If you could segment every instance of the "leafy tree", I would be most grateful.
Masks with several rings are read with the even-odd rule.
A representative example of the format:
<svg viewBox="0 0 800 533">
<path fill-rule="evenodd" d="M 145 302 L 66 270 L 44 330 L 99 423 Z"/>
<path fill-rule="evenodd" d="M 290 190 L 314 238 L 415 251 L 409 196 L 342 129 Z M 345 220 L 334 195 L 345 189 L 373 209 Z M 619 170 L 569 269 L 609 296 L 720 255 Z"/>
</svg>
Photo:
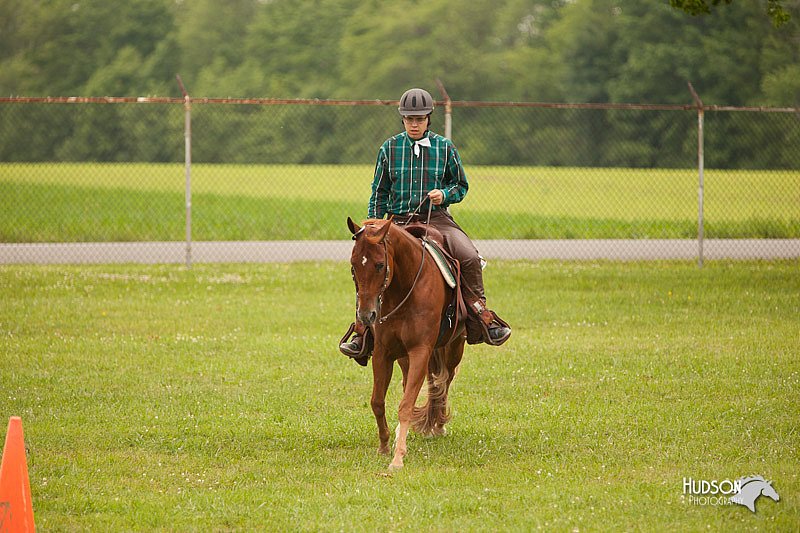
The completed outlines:
<svg viewBox="0 0 800 533">
<path fill-rule="evenodd" d="M 263 83 L 258 93 L 281 97 L 329 97 L 336 95 L 342 73 L 340 43 L 346 27 L 346 22 L 361 3 L 357 0 L 300 0 L 293 2 L 277 2 L 267 3 L 259 9 L 248 29 L 247 35 L 243 42 L 244 52 L 263 78 Z"/>
<path fill-rule="evenodd" d="M 119 3 L 100 0 L 30 0 L 25 2 L 2 0 L 1 12 L 10 14 L 5 25 L 0 52 L 0 72 L 10 67 L 12 74 L 0 76 L 0 91 L 5 94 L 12 93 L 32 95 L 86 95 L 86 84 L 97 70 L 102 69 L 113 63 L 123 48 L 135 50 L 139 57 L 144 58 L 153 52 L 172 26 L 172 16 L 164 0 L 141 0 Z"/>
<path fill-rule="evenodd" d="M 191 94 L 213 94 L 212 86 L 199 86 L 195 81 L 202 77 L 204 69 L 211 67 L 213 75 L 220 76 L 229 69 L 234 69 L 245 61 L 245 57 L 242 53 L 242 42 L 248 26 L 256 12 L 258 4 L 253 0 L 229 0 L 225 2 L 218 2 L 214 0 L 194 0 L 180 3 L 176 9 L 177 41 L 180 52 L 180 72 Z"/>
<path fill-rule="evenodd" d="M 461 4 L 456 8 L 447 0 L 432 0 L 425 2 L 402 0 L 394 3 L 366 2 L 349 18 L 341 45 L 342 93 L 357 98 L 375 98 L 396 99 L 404 89 L 413 86 L 424 86 L 432 90 L 433 81 L 438 78 L 445 81 L 448 91 L 460 99 L 475 99 L 493 94 L 499 80 L 490 75 L 494 70 L 494 54 L 501 49 L 493 34 L 493 22 L 498 2 L 494 0 L 480 0 Z"/>
<path fill-rule="evenodd" d="M 800 65 L 796 64 L 791 64 L 770 73 L 765 76 L 762 82 L 762 87 L 768 104 L 779 106 L 788 106 L 800 108 Z"/>
<path fill-rule="evenodd" d="M 712 5 L 714 8 L 721 4 L 730 5 L 733 0 L 670 0 L 670 4 L 675 8 L 680 9 L 691 15 L 696 16 L 710 14 Z M 767 13 L 771 19 L 776 28 L 790 21 L 791 16 L 784 6 L 784 0 L 767 0 Z"/>
<path fill-rule="evenodd" d="M 193 97 L 241 96 L 396 99 L 405 88 L 420 84 L 439 97 L 433 81 L 439 77 L 455 100 L 691 103 L 685 82 L 692 81 L 706 104 L 799 106 L 800 97 L 800 1 L 682 0 L 650 2 L 631 0 L 480 0 L 458 3 L 442 0 L 381 2 L 377 0 L 140 0 L 108 3 L 102 0 L 0 0 L 0 94 L 113 96 L 178 95 L 175 73 L 180 73 Z M 455 110 L 454 139 L 470 163 L 675 165 L 665 153 L 691 154 L 693 147 L 685 132 L 692 127 L 674 114 L 521 110 Z M 334 108 L 223 107 L 214 112 L 196 105 L 197 157 L 212 161 L 371 161 L 378 143 L 401 128 L 398 116 L 386 108 L 358 109 L 359 120 Z M 118 159 L 127 157 L 174 160 L 176 147 L 164 147 L 163 137 L 180 139 L 180 122 L 161 121 L 159 112 L 138 122 L 126 107 L 101 106 L 67 120 L 64 113 L 31 108 L 31 122 L 50 133 L 40 136 L 20 120 L 16 111 L 0 107 L 0 150 L 4 159 L 32 157 Z M 767 158 L 785 167 L 795 137 L 782 137 L 780 120 L 764 120 L 747 132 L 735 119 L 715 114 L 708 141 L 720 144 L 714 165 L 758 165 Z M 765 5 L 790 15 L 777 30 L 764 15 Z M 704 5 L 714 16 L 689 18 L 683 12 L 702 11 Z M 12 142 L 20 134 L 41 144 Z M 441 113 L 435 114 L 434 128 L 441 132 Z"/>
<path fill-rule="evenodd" d="M 565 66 L 548 35 L 552 27 L 559 19 L 561 10 L 566 2 L 549 2 L 538 0 L 512 0 L 497 6 L 491 40 L 498 44 L 496 49 L 489 55 L 487 74 L 493 82 L 492 93 L 497 96 L 492 99 L 504 99 L 521 101 L 549 101 L 556 102 L 564 100 L 560 81 L 564 75 Z"/>
<path fill-rule="evenodd" d="M 552 48 L 559 55 L 559 61 L 566 66 L 561 89 L 566 99 L 573 102 L 608 102 L 608 80 L 613 79 L 625 60 L 625 51 L 618 46 L 622 27 L 621 20 L 622 11 L 616 0 L 587 0 L 589 1 L 572 4 L 564 8 L 562 18 L 556 23 L 548 34 Z"/>
</svg>

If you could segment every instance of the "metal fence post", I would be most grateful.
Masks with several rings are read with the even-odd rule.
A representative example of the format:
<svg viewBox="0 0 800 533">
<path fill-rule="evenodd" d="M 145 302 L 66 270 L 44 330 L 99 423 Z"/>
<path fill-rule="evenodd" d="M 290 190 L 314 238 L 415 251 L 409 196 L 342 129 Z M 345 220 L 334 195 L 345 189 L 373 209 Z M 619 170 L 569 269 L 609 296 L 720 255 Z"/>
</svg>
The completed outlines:
<svg viewBox="0 0 800 533">
<path fill-rule="evenodd" d="M 452 105 L 451 100 L 441 80 L 437 79 L 436 83 L 445 100 L 444 134 L 446 138 L 452 140 Z"/>
<path fill-rule="evenodd" d="M 184 98 L 185 118 L 185 126 L 184 130 L 185 142 L 185 229 L 186 248 L 185 253 L 185 261 L 187 269 L 191 268 L 192 258 L 191 250 L 192 246 L 191 229 L 191 99 L 181 79 L 180 75 L 175 75 L 179 84 Z"/>
<path fill-rule="evenodd" d="M 688 86 L 697 107 L 698 115 L 698 170 L 699 174 L 698 195 L 698 267 L 702 269 L 703 263 L 704 225 L 704 107 L 702 101 L 689 81 Z"/>
</svg>

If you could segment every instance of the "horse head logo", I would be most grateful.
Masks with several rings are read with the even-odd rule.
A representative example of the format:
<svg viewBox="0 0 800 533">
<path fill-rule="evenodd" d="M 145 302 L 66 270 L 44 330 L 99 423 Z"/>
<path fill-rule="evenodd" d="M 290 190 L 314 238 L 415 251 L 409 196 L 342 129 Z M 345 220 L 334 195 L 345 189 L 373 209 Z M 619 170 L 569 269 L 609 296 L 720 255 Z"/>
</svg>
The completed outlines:
<svg viewBox="0 0 800 533">
<path fill-rule="evenodd" d="M 731 502 L 747 507 L 751 512 L 755 512 L 755 501 L 762 495 L 766 496 L 777 502 L 780 498 L 778 494 L 771 484 L 772 482 L 766 481 L 762 476 L 743 477 L 737 482 L 740 487 L 739 492 L 730 498 Z"/>
</svg>

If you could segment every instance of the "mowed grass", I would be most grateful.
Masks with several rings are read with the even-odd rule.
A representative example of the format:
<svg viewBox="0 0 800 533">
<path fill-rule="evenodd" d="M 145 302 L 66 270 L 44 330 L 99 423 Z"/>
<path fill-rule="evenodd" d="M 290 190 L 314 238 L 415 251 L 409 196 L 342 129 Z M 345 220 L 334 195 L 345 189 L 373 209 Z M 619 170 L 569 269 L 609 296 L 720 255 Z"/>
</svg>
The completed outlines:
<svg viewBox="0 0 800 533">
<path fill-rule="evenodd" d="M 471 189 L 464 203 L 451 207 L 455 217 L 472 237 L 482 239 L 671 238 L 696 238 L 697 234 L 697 170 L 689 169 L 565 168 L 467 166 Z M 56 164 L 0 164 L 0 242 L 172 241 L 185 239 L 185 177 L 183 165 L 60 163 Z M 192 238 L 202 241 L 227 240 L 346 239 L 345 217 L 364 218 L 370 193 L 372 167 L 367 165 L 221 165 L 195 164 L 192 169 Z M 705 171 L 705 236 L 711 238 L 800 238 L 800 171 Z"/>
<path fill-rule="evenodd" d="M 412 434 L 405 469 L 389 475 L 388 458 L 378 455 L 376 429 L 369 405 L 372 374 L 339 354 L 335 346 L 353 314 L 353 289 L 347 264 L 197 265 L 188 271 L 178 266 L 0 266 L 0 413 L 2 438 L 8 416 L 23 417 L 36 523 L 43 531 L 374 530 L 435 531 L 469 530 L 642 531 L 796 530 L 800 519 L 800 358 L 800 280 L 797 261 L 746 263 L 711 262 L 701 270 L 688 263 L 628 263 L 492 262 L 486 272 L 487 291 L 495 308 L 515 327 L 512 338 L 504 347 L 469 346 L 451 395 L 454 416 L 446 438 L 427 439 Z M 742 506 L 694 506 L 683 496 L 682 478 L 723 480 L 753 474 L 772 479 L 781 501 L 759 498 L 755 515 Z M 393 428 L 400 391 L 398 370 L 388 396 L 388 418 Z"/>
</svg>

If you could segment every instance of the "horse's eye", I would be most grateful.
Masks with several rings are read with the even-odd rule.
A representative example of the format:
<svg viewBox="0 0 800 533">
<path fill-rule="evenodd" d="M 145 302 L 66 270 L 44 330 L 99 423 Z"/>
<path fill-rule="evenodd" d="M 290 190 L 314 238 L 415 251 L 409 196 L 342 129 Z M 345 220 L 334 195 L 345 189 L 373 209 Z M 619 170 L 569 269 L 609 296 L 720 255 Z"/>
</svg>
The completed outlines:
<svg viewBox="0 0 800 533">
<path fill-rule="evenodd" d="M 375 267 L 377 272 L 383 270 L 384 266 L 385 266 L 384 263 L 377 263 Z"/>
</svg>

